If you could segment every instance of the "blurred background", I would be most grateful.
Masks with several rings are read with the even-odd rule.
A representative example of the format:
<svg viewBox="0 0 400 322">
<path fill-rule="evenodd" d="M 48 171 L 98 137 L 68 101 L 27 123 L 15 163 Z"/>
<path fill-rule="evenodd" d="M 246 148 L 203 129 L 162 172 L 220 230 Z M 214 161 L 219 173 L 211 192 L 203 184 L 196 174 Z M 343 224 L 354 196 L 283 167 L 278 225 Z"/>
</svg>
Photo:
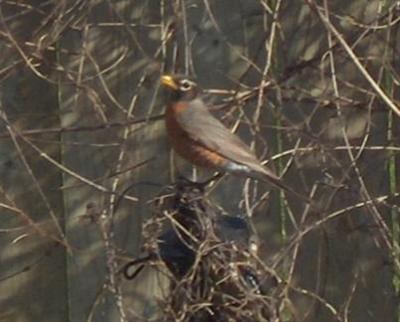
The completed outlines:
<svg viewBox="0 0 400 322">
<path fill-rule="evenodd" d="M 192 75 L 204 90 L 216 116 L 237 134 L 296 191 L 312 197 L 322 210 L 315 213 L 300 201 L 255 181 L 226 176 L 208 192 L 207 199 L 227 214 L 248 216 L 260 241 L 260 256 L 265 264 L 277 273 L 286 285 L 280 295 L 280 321 L 399 321 L 400 263 L 399 181 L 400 175 L 399 37 L 400 5 L 399 1 L 365 0 L 347 1 L 309 0 L 301 1 L 261 0 L 148 0 L 14 1 L 2 0 L 0 9 L 0 321 L 162 321 L 162 301 L 169 296 L 166 277 L 156 269 L 148 267 L 133 281 L 124 280 L 119 271 L 124 262 L 143 254 L 143 226 L 158 210 L 154 201 L 180 173 L 191 179 L 207 177 L 173 154 L 168 144 L 163 123 L 164 96 L 158 80 L 162 74 L 174 72 Z"/>
</svg>

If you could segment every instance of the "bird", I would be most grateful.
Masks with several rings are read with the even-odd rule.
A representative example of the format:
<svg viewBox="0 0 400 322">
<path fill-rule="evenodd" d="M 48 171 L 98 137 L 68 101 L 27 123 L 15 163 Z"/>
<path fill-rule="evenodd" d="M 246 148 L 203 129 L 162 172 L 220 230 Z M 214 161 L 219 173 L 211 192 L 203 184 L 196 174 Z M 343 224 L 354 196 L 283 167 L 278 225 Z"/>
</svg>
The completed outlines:
<svg viewBox="0 0 400 322">
<path fill-rule="evenodd" d="M 236 135 L 226 127 L 213 115 L 201 96 L 202 92 L 200 88 L 192 78 L 184 75 L 172 75 L 166 74 L 161 76 L 161 84 L 168 90 L 165 118 L 166 131 L 171 145 L 177 154 L 196 166 L 225 173 L 231 173 L 235 175 L 260 180 L 271 184 L 302 199 L 311 205 L 311 199 L 297 192 L 287 185 L 270 169 L 263 165 L 250 148 Z"/>
</svg>

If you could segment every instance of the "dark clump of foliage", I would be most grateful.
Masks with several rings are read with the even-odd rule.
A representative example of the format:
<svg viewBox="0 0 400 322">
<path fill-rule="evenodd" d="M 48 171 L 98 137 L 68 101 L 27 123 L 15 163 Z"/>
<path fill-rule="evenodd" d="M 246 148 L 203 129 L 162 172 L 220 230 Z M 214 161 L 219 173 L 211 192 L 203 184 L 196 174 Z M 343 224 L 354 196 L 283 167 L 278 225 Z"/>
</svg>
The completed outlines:
<svg viewBox="0 0 400 322">
<path fill-rule="evenodd" d="M 149 256 L 132 261 L 125 266 L 125 276 L 132 279 L 138 276 L 145 262 L 149 264 L 155 262 L 167 267 L 170 281 L 169 291 L 163 305 L 166 321 L 189 321 L 193 322 L 210 321 L 270 321 L 275 319 L 278 295 L 277 279 L 261 263 L 257 253 L 258 247 L 258 238 L 251 228 L 246 218 L 222 214 L 221 209 L 207 200 L 202 189 L 193 184 L 180 182 L 171 189 L 170 194 L 157 198 L 154 216 L 145 223 L 145 243 Z"/>
</svg>

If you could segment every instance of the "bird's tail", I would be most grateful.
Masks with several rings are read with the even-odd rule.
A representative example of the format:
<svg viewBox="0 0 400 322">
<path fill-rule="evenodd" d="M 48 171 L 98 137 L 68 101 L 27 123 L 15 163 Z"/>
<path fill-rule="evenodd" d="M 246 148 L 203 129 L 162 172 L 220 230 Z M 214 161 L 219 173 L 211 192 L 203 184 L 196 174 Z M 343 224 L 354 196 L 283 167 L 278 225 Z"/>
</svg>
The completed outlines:
<svg viewBox="0 0 400 322">
<path fill-rule="evenodd" d="M 316 208 L 315 203 L 311 198 L 296 191 L 295 190 L 284 183 L 281 178 L 280 178 L 273 173 L 268 171 L 262 172 L 257 172 L 252 175 L 255 178 L 263 181 L 273 185 L 278 188 L 293 195 L 294 196 L 300 199 L 311 206 L 312 208 Z"/>
</svg>

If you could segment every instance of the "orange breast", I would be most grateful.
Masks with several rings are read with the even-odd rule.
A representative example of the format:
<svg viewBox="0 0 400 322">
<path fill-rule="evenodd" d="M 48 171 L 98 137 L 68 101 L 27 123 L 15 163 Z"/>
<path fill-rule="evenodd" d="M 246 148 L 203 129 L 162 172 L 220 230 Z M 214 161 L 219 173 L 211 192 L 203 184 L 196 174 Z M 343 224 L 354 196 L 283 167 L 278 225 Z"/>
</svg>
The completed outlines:
<svg viewBox="0 0 400 322">
<path fill-rule="evenodd" d="M 178 122 L 176 116 L 183 112 L 188 107 L 182 103 L 178 103 L 167 107 L 165 119 L 167 132 L 171 144 L 176 153 L 188 161 L 197 166 L 206 168 L 217 169 L 221 169 L 226 165 L 227 161 L 226 159 L 216 152 L 209 149 L 198 142 L 192 139 L 188 133 L 184 131 Z"/>
</svg>

